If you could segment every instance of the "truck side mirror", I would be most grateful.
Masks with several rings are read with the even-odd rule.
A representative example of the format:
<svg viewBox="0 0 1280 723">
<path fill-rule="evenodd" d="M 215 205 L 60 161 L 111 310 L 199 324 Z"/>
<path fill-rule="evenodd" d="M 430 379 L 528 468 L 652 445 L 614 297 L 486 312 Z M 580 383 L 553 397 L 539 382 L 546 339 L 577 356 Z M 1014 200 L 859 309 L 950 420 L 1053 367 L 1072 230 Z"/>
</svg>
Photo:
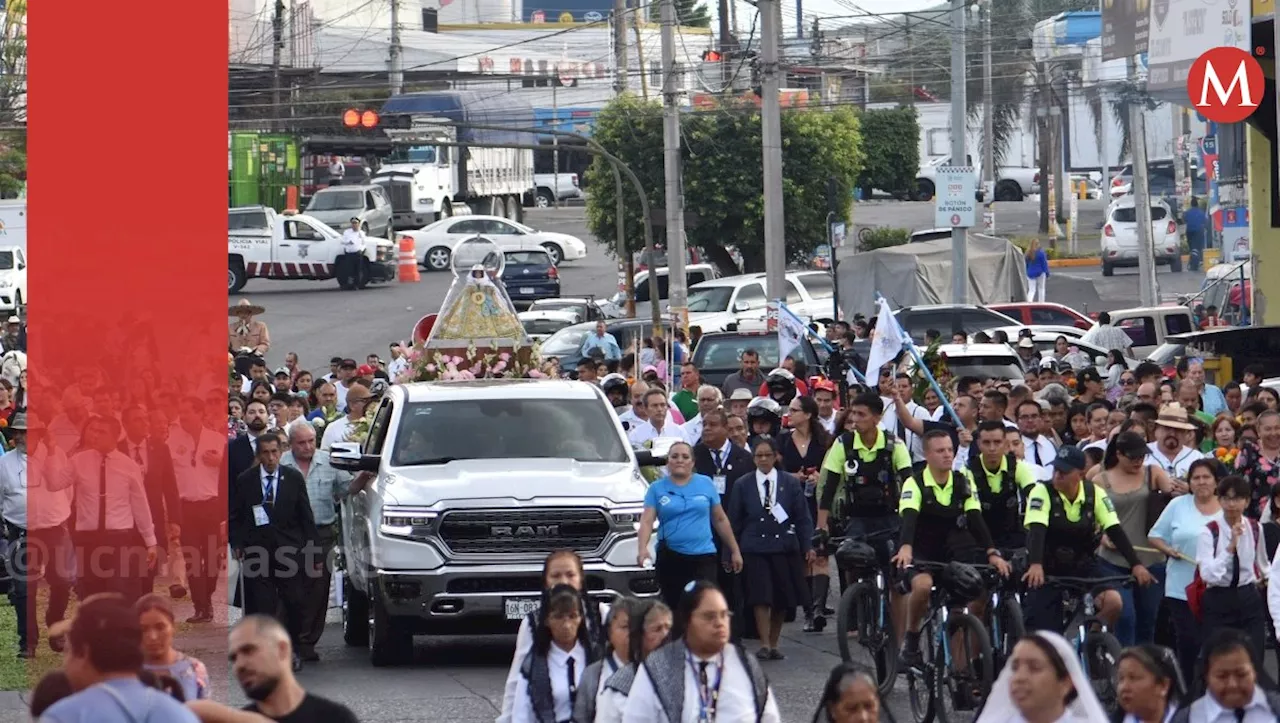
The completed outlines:
<svg viewBox="0 0 1280 723">
<path fill-rule="evenodd" d="M 667 461 L 665 454 L 659 455 L 650 450 L 636 450 L 635 454 L 638 467 L 661 467 L 666 465 Z"/>
<path fill-rule="evenodd" d="M 364 455 L 360 448 L 360 443 L 354 442 L 339 442 L 334 444 L 330 450 L 330 462 L 335 469 L 354 473 L 363 472 L 377 472 L 380 466 L 380 457 L 376 455 Z"/>
</svg>

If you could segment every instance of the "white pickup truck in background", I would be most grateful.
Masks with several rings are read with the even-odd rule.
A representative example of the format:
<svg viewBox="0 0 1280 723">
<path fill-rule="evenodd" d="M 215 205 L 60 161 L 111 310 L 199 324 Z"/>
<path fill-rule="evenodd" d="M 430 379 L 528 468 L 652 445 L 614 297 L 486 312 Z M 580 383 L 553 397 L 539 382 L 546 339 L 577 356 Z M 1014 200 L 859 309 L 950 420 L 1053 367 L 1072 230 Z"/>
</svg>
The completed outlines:
<svg viewBox="0 0 1280 723">
<path fill-rule="evenodd" d="M 562 172 L 558 174 L 552 173 L 544 173 L 534 174 L 535 187 L 526 197 L 526 205 L 541 208 L 553 207 L 557 200 L 562 201 L 583 198 L 583 193 L 580 187 L 578 174 Z"/>
<path fill-rule="evenodd" d="M 1003 202 L 1020 201 L 1026 196 L 1035 193 L 1039 193 L 1039 174 L 1038 169 L 1009 166 L 999 167 L 995 176 L 994 200 Z M 950 164 L 950 156 L 945 156 L 930 160 L 922 164 L 917 174 L 915 200 L 924 201 L 932 200 L 936 191 L 936 177 L 938 167 Z M 978 165 L 973 165 L 971 156 L 967 165 L 973 166 L 976 186 L 981 199 L 982 191 L 982 168 Z"/>
<path fill-rule="evenodd" d="M 269 207 L 256 206 L 229 209 L 229 248 L 228 291 L 235 294 L 253 277 L 282 280 L 327 280 L 335 278 L 335 263 L 341 252 L 341 234 L 314 217 L 293 213 L 279 214 Z M 394 280 L 397 276 L 397 261 L 394 245 L 386 239 L 369 237 L 365 248 L 366 278 L 370 282 Z"/>
</svg>

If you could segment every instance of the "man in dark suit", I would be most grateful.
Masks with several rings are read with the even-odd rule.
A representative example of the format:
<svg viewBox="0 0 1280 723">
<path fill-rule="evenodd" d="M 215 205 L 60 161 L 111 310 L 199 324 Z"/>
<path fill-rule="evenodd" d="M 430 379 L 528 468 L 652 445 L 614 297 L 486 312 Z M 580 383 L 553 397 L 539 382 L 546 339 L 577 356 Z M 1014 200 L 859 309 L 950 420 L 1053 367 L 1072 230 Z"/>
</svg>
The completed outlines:
<svg viewBox="0 0 1280 723">
<path fill-rule="evenodd" d="M 257 438 L 257 464 L 242 474 L 230 492 L 228 528 L 232 552 L 240 562 L 243 606 L 245 615 L 260 613 L 279 617 L 283 606 L 283 623 L 289 631 L 296 652 L 304 620 L 299 613 L 310 608 L 307 597 L 312 577 L 318 576 L 325 563 L 304 478 L 297 469 L 280 465 L 284 442 L 278 432 L 270 431 Z M 295 651 L 293 661 L 295 670 L 302 666 Z"/>
<path fill-rule="evenodd" d="M 119 451 L 134 460 L 142 470 L 144 486 L 160 550 L 167 551 L 169 542 L 179 538 L 182 518 L 181 510 L 172 458 L 168 446 L 162 441 L 152 440 L 149 434 L 150 416 L 147 410 L 140 406 L 132 406 L 125 410 L 123 417 L 124 438 L 118 445 Z M 141 587 L 139 595 L 149 594 L 153 591 L 158 565 L 149 569 L 140 579 Z M 173 590 L 175 597 L 183 597 L 186 590 Z M 170 565 L 180 565 L 181 561 L 170 560 Z"/>
<path fill-rule="evenodd" d="M 702 439 L 694 447 L 694 460 L 695 472 L 711 477 L 722 499 L 722 508 L 727 509 L 734 491 L 734 481 L 755 469 L 752 455 L 747 451 L 732 444 L 728 439 L 727 414 L 720 408 L 702 414 Z M 718 571 L 718 585 L 724 593 L 730 609 L 740 613 L 739 576 L 729 571 L 723 564 Z M 732 618 L 731 629 L 733 640 L 740 640 L 744 632 L 742 615 L 736 613 Z M 713 534 L 718 554 L 722 553 L 718 535 Z"/>
<path fill-rule="evenodd" d="M 266 405 L 259 401 L 250 401 L 245 405 L 244 420 L 249 433 L 238 436 L 229 443 L 227 455 L 229 482 L 234 485 L 244 473 L 257 463 L 257 451 L 256 447 L 258 438 L 268 430 L 268 411 Z"/>
</svg>

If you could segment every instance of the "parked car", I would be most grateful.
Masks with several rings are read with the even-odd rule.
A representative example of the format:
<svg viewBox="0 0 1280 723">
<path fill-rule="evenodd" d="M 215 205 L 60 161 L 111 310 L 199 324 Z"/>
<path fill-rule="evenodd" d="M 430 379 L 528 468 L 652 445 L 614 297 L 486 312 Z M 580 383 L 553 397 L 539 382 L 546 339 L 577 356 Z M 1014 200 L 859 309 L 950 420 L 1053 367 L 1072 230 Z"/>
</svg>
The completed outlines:
<svg viewBox="0 0 1280 723">
<path fill-rule="evenodd" d="M 565 261 L 585 259 L 588 249 L 582 240 L 567 234 L 541 231 L 498 216 L 471 215 L 441 219 L 418 230 L 400 231 L 399 235 L 414 238 L 416 252 L 422 257 L 424 266 L 431 271 L 449 270 L 452 251 L 461 241 L 481 235 L 504 248 L 523 248 L 523 243 L 532 242 L 544 248 L 550 253 L 556 267 Z"/>
<path fill-rule="evenodd" d="M 504 265 L 501 277 L 509 297 L 513 303 L 530 303 L 539 299 L 554 298 L 560 295 L 561 285 L 558 271 L 549 252 L 538 244 L 530 242 L 520 249 L 504 249 Z"/>
<path fill-rule="evenodd" d="M 579 176 L 575 173 L 562 172 L 558 174 L 552 173 L 534 173 L 535 188 L 526 196 L 525 205 L 530 205 L 540 208 L 547 208 L 555 205 L 557 198 L 562 201 L 581 198 L 583 194 L 579 184 Z"/>
<path fill-rule="evenodd" d="M 1177 202 L 1178 194 L 1175 169 L 1171 160 L 1148 162 L 1148 189 L 1150 197 L 1164 200 L 1170 207 L 1175 209 L 1174 220 L 1181 221 Z M 1113 175 L 1110 181 L 1109 196 L 1112 200 L 1126 196 L 1131 196 L 1133 192 L 1132 181 L 1132 164 L 1127 164 Z M 1192 175 L 1202 182 L 1203 176 L 1193 155 L 1192 160 Z M 1193 183 L 1197 187 L 1202 187 L 1203 183 Z"/>
<path fill-rule="evenodd" d="M 28 263 L 25 250 L 18 246 L 0 246 L 0 311 L 20 314 L 24 312 L 28 299 Z"/>
<path fill-rule="evenodd" d="M 700 326 L 704 333 L 727 330 L 728 325 L 748 321 L 763 321 L 767 315 L 765 288 L 765 273 L 756 273 L 715 279 L 690 287 L 688 298 L 689 324 Z M 803 318 L 830 318 L 833 313 L 834 283 L 829 273 L 824 271 L 788 272 L 786 276 L 787 286 L 784 302 L 791 312 Z"/>
<path fill-rule="evenodd" d="M 1078 339 L 1083 337 L 1086 332 L 1075 326 L 1037 325 L 1023 325 L 1007 327 L 998 327 L 984 331 L 989 335 L 993 335 L 999 332 L 1003 331 L 1008 339 L 1015 341 L 1024 330 L 1029 330 L 1034 334 L 1045 334 L 1062 335 L 1070 339 Z"/>
<path fill-rule="evenodd" d="M 1138 265 L 1139 244 L 1137 230 L 1137 215 L 1134 198 L 1127 196 L 1114 201 L 1108 208 L 1101 241 L 1102 272 L 1104 276 L 1112 276 L 1116 267 L 1134 267 Z M 1181 272 L 1183 268 L 1181 252 L 1181 239 L 1178 227 L 1172 216 L 1170 206 L 1163 200 L 1153 199 L 1151 203 L 1152 241 L 1156 265 L 1167 264 L 1173 272 Z"/>
<path fill-rule="evenodd" d="M 1112 325 L 1125 331 L 1134 343 L 1129 352 L 1137 358 L 1143 358 L 1152 352 L 1170 336 L 1190 333 L 1195 331 L 1194 319 L 1189 309 L 1178 304 L 1158 307 L 1139 307 L 1108 312 L 1112 321 Z"/>
<path fill-rule="evenodd" d="M 968 305 L 940 304 L 898 308 L 894 313 L 899 324 L 917 344 L 923 344 L 927 330 L 933 329 L 939 331 L 945 339 L 957 331 L 962 331 L 968 335 L 1001 327 L 1018 326 L 1015 320 L 1003 314 L 980 306 Z"/>
<path fill-rule="evenodd" d="M 950 240 L 952 237 L 952 229 L 948 228 L 932 228 L 913 231 L 909 238 L 908 243 L 919 243 L 940 240 Z"/>
<path fill-rule="evenodd" d="M 582 322 L 582 318 L 577 312 L 565 310 L 534 310 L 531 306 L 530 310 L 518 313 L 518 317 L 531 341 L 542 341 L 563 328 Z"/>
<path fill-rule="evenodd" d="M 690 357 L 701 373 L 704 383 L 720 387 L 729 375 L 740 370 L 742 351 L 753 350 L 759 353 L 761 375 L 779 366 L 778 334 L 760 331 L 706 332 L 698 342 Z M 803 361 L 811 374 L 819 373 L 821 364 L 825 356 L 821 355 L 807 338 L 803 338 L 791 357 Z"/>
<path fill-rule="evenodd" d="M 579 321 L 594 321 L 609 318 L 608 314 L 601 304 L 590 297 L 561 297 L 554 299 L 540 299 L 532 303 L 527 311 L 564 311 L 579 314 Z"/>
<path fill-rule="evenodd" d="M 1013 381 L 1021 381 L 1025 376 L 1016 354 L 1006 344 L 940 344 L 937 352 L 946 358 L 947 368 L 954 377 L 973 376 L 983 379 L 993 379 Z M 907 366 L 914 367 L 914 361 Z"/>
<path fill-rule="evenodd" d="M 1050 333 L 1040 333 L 1032 335 L 1032 340 L 1036 350 L 1042 357 L 1053 353 L 1055 344 L 1059 335 Z M 1077 347 L 1088 355 L 1096 362 L 1099 357 L 1106 359 L 1109 353 L 1106 349 L 1082 342 L 1080 339 L 1068 339 L 1069 345 Z M 1130 370 L 1135 369 L 1139 363 L 1137 359 L 1130 357 L 1125 357 L 1125 364 Z M 1105 378 L 1108 370 L 1108 363 L 1096 364 L 1098 372 Z M 1019 341 L 1011 336 L 1011 347 Z"/>
<path fill-rule="evenodd" d="M 340 232 L 350 227 L 350 218 L 360 218 L 362 228 L 367 235 L 380 238 L 394 239 L 393 209 L 385 188 L 381 185 L 369 184 L 352 186 L 336 186 L 318 190 L 310 199 L 304 212 Z"/>
<path fill-rule="evenodd" d="M 1035 325 L 1073 326 L 1086 331 L 1094 326 L 1095 322 L 1087 316 L 1065 305 L 1049 302 L 1013 303 L 988 304 L 986 308 L 999 312 L 1028 326 Z"/>
<path fill-rule="evenodd" d="M 1027 195 L 1039 192 L 1039 173 L 1037 169 L 1011 166 L 1004 166 L 997 169 L 993 194 L 996 201 L 1021 201 Z M 936 192 L 936 175 L 939 167 L 949 164 L 951 157 L 945 156 L 930 160 L 921 165 L 917 175 L 915 199 L 923 201 L 931 200 Z M 974 169 L 976 195 L 978 200 L 982 200 L 983 190 L 981 182 L 982 170 L 970 157 L 965 164 Z"/>
<path fill-rule="evenodd" d="M 667 302 L 669 294 L 669 269 L 665 266 L 655 269 L 642 269 L 635 272 L 634 285 L 634 297 L 637 305 L 648 304 L 650 300 L 649 278 L 651 273 L 656 273 L 656 277 L 660 302 Z M 686 287 L 691 293 L 694 286 L 708 280 L 720 278 L 714 266 L 707 264 L 687 264 L 685 268 Z M 618 291 L 607 302 L 609 309 L 620 316 L 625 309 L 626 301 L 624 272 L 619 272 Z"/>
</svg>

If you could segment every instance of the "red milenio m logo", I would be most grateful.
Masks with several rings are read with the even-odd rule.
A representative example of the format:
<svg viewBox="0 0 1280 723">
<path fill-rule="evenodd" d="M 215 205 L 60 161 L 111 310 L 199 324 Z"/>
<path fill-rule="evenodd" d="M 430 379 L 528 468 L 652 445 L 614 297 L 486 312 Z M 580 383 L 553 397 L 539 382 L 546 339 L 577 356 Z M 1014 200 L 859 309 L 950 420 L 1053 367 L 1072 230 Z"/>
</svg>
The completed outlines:
<svg viewBox="0 0 1280 723">
<path fill-rule="evenodd" d="M 1212 121 L 1225 124 L 1243 122 L 1256 111 L 1263 97 L 1265 81 L 1263 70 L 1258 62 L 1248 51 L 1235 47 L 1226 46 L 1209 49 L 1193 62 L 1188 75 L 1187 86 L 1188 97 L 1192 106 L 1204 117 Z"/>
</svg>

